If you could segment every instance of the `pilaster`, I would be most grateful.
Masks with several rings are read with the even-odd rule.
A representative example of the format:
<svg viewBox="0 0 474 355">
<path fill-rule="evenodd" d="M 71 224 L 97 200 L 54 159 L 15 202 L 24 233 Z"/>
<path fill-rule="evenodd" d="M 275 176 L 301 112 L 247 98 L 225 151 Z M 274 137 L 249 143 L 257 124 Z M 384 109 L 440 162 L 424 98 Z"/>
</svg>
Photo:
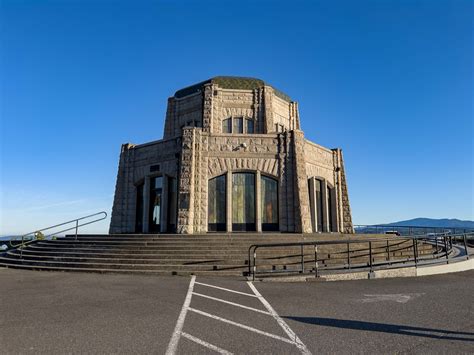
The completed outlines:
<svg viewBox="0 0 474 355">
<path fill-rule="evenodd" d="M 342 212 L 343 224 L 343 233 L 354 233 L 354 231 L 351 214 L 351 210 L 349 200 L 348 190 L 347 185 L 342 150 L 339 150 L 340 160 L 341 187 L 342 204 L 343 214 Z"/>
<path fill-rule="evenodd" d="M 304 152 L 305 141 L 303 132 L 295 129 L 292 134 L 294 149 L 294 166 L 295 200 L 294 208 L 295 210 L 295 232 L 306 233 L 312 233 L 310 212 L 308 187 Z"/>
<path fill-rule="evenodd" d="M 177 227 L 178 233 L 189 234 L 193 233 L 194 213 L 194 198 L 193 194 L 194 184 L 194 167 L 195 163 L 194 154 L 195 132 L 194 128 L 190 127 L 185 127 L 183 130 L 181 158 L 180 179 L 178 197 L 178 216 Z"/>
<path fill-rule="evenodd" d="M 273 115 L 273 88 L 269 86 L 264 86 L 263 91 L 264 89 L 264 122 L 265 120 L 264 131 L 261 133 L 268 133 L 273 132 L 275 131 Z"/>
<path fill-rule="evenodd" d="M 214 93 L 214 89 L 215 89 L 213 84 L 209 83 L 204 85 L 203 102 L 202 131 L 207 133 L 211 132 L 211 127 L 213 127 L 213 109 L 214 99 L 213 101 Z"/>
</svg>

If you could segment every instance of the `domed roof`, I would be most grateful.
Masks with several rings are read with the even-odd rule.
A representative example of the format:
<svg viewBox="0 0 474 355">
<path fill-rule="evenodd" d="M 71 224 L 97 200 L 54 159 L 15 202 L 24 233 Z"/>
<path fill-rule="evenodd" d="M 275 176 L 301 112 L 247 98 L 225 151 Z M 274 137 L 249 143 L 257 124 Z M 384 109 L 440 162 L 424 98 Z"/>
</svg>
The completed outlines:
<svg viewBox="0 0 474 355">
<path fill-rule="evenodd" d="M 174 97 L 181 98 L 192 94 L 202 90 L 204 85 L 209 83 L 213 83 L 217 84 L 220 88 L 227 89 L 234 89 L 251 90 L 259 88 L 265 86 L 263 85 L 271 86 L 260 79 L 247 77 L 221 76 L 217 76 L 207 80 L 193 85 L 179 90 L 175 92 Z M 275 95 L 286 101 L 291 102 L 291 97 L 273 87 Z"/>
</svg>

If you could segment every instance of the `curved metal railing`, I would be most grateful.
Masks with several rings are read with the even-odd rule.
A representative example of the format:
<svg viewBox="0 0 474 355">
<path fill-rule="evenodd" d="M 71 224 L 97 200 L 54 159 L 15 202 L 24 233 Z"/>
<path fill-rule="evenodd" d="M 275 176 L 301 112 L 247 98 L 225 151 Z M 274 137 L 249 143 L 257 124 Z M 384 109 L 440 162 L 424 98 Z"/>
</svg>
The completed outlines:
<svg viewBox="0 0 474 355">
<path fill-rule="evenodd" d="M 397 232 L 403 236 L 414 236 L 422 234 L 426 235 L 431 234 L 449 233 L 453 234 L 474 233 L 474 228 L 446 227 L 424 226 L 402 225 L 378 224 L 376 225 L 354 225 L 355 233 L 358 234 L 395 234 L 392 232 Z"/>
<path fill-rule="evenodd" d="M 18 248 L 20 251 L 20 257 L 22 256 L 22 252 L 24 247 L 36 241 L 36 240 L 45 239 L 64 232 L 75 230 L 75 237 L 77 240 L 78 231 L 79 227 L 82 227 L 94 223 L 98 222 L 107 218 L 107 214 L 104 210 L 100 212 L 85 216 L 65 222 L 44 228 L 40 229 L 34 231 L 12 239 L 10 239 L 9 243 L 12 248 Z M 73 223 L 73 226 L 62 229 L 53 233 L 47 234 L 43 234 L 43 232 L 52 230 L 59 227 L 65 226 Z M 102 216 L 99 218 L 97 218 L 90 221 L 78 223 L 80 222 L 97 216 Z"/>
<path fill-rule="evenodd" d="M 346 249 L 332 253 L 342 257 L 334 258 L 343 261 L 343 265 L 337 265 L 329 268 L 325 265 L 324 270 L 335 270 L 369 268 L 371 273 L 377 265 L 389 268 L 407 267 L 412 265 L 399 266 L 403 263 L 414 263 L 415 267 L 422 261 L 436 260 L 435 263 L 449 263 L 449 256 L 453 250 L 453 244 L 461 241 L 465 251 L 465 257 L 469 258 L 467 238 L 474 238 L 474 233 L 455 234 L 439 233 L 440 234 L 423 235 L 408 237 L 382 238 L 327 241 L 315 241 L 263 244 L 252 244 L 248 250 L 248 275 L 255 279 L 256 274 L 291 273 L 298 273 L 302 274 L 306 272 L 313 273 L 319 278 L 320 269 L 319 262 L 325 262 L 325 258 L 318 258 L 318 247 L 334 245 L 346 245 Z M 288 254 L 279 255 L 273 258 L 292 260 L 291 262 L 285 262 L 283 270 L 258 270 L 257 264 L 258 256 L 257 250 L 290 247 L 299 247 L 300 252 L 295 255 L 295 250 Z M 420 243 L 429 245 L 435 250 L 427 255 L 419 252 Z M 412 256 L 395 258 L 391 257 L 391 253 L 402 253 L 407 251 Z M 307 259 L 308 252 L 303 249 L 313 246 L 314 258 Z M 350 249 L 353 244 L 367 244 L 367 248 Z M 314 263 L 312 268 L 304 268 L 307 263 Z M 376 262 L 376 258 L 383 259 Z M 286 267 L 293 266 L 292 270 Z M 358 263 L 352 260 L 357 259 Z M 299 260 L 294 261 L 295 257 Z M 364 260 L 363 264 L 360 259 Z"/>
</svg>

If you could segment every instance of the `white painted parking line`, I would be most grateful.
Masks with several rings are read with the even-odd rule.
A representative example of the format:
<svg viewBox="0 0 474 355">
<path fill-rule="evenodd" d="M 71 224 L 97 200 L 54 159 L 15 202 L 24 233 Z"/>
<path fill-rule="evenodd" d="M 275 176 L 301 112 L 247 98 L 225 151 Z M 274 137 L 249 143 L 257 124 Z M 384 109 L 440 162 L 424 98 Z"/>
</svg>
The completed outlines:
<svg viewBox="0 0 474 355">
<path fill-rule="evenodd" d="M 196 282 L 194 283 L 204 286 L 218 289 L 230 292 L 244 295 L 252 297 L 257 297 L 256 295 L 247 293 L 234 290 L 221 287 L 204 283 Z"/>
<path fill-rule="evenodd" d="M 188 310 L 207 317 L 224 322 L 253 332 L 270 337 L 276 339 L 277 339 L 290 344 L 295 344 L 293 340 L 290 340 L 271 333 L 266 332 L 252 327 L 223 318 L 218 316 L 189 307 Z"/>
<path fill-rule="evenodd" d="M 246 309 L 264 314 L 268 315 L 272 315 L 269 312 L 251 307 L 240 304 L 214 297 L 198 293 L 194 292 L 193 291 L 193 295 L 213 300 L 227 304 L 228 304 Z"/>
<path fill-rule="evenodd" d="M 167 348 L 166 355 L 174 355 L 176 352 L 182 330 L 184 323 L 185 318 L 191 301 L 193 289 L 195 282 L 196 276 L 192 276 L 188 289 L 188 291 L 184 302 L 176 325 L 171 339 L 169 343 Z"/>
<path fill-rule="evenodd" d="M 183 331 L 184 322 L 188 311 L 244 329 L 265 336 L 296 346 L 302 354 L 307 355 L 311 353 L 303 343 L 258 291 L 254 285 L 249 281 L 248 284 L 253 294 L 238 291 L 213 285 L 195 281 L 196 277 L 192 276 L 186 296 L 180 314 L 167 350 L 165 355 L 175 355 L 177 351 L 179 341 L 182 336 L 195 343 L 222 354 L 231 354 L 230 352 L 215 345 L 207 342 L 188 333 Z M 271 316 L 280 326 L 288 336 L 288 338 L 277 335 L 240 323 L 190 307 L 191 301 L 193 295 L 204 298 L 238 307 Z M 195 284 L 243 295 L 258 298 L 267 311 L 251 307 L 193 291 Z"/>
<path fill-rule="evenodd" d="M 253 284 L 253 283 L 249 281 L 248 284 L 252 290 L 268 311 L 278 323 L 288 336 L 293 339 L 294 343 L 303 354 L 311 354 L 311 353 L 304 344 L 284 321 L 264 298 L 259 292 Z"/>
<path fill-rule="evenodd" d="M 187 333 L 181 331 L 181 335 L 186 338 L 198 344 L 215 351 L 221 354 L 227 355 L 231 355 L 234 354 L 230 352 L 214 345 L 207 342 L 201 339 L 195 337 Z"/>
</svg>

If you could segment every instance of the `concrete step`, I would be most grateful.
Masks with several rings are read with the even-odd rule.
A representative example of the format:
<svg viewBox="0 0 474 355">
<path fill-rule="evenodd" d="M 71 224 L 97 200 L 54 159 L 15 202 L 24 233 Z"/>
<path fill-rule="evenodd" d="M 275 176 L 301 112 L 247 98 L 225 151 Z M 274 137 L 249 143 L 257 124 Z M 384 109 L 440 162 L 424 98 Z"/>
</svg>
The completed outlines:
<svg viewBox="0 0 474 355">
<path fill-rule="evenodd" d="M 287 243 L 319 240 L 335 240 L 335 234 L 302 236 L 302 235 L 268 233 L 270 234 L 212 234 L 179 236 L 175 235 L 78 235 L 77 239 L 71 236 L 54 240 L 42 240 L 31 244 L 23 250 L 22 257 L 19 250 L 11 250 L 0 259 L 0 265 L 19 268 L 26 268 L 38 270 L 48 270 L 141 273 L 155 275 L 164 274 L 243 275 L 248 271 L 249 248 L 252 244 Z M 296 271 L 301 268 L 301 246 L 281 246 L 257 249 L 257 266 L 259 270 L 271 272 L 285 269 Z M 318 265 L 322 268 L 330 269 L 345 267 L 347 263 L 347 244 L 318 245 Z M 350 245 L 352 267 L 366 266 L 369 262 L 368 242 L 357 242 L 361 240 L 360 236 L 339 236 L 341 240 L 347 238 L 356 243 Z M 413 256 L 413 241 L 396 238 L 389 239 L 390 259 L 405 261 Z M 387 241 L 374 238 L 372 240 L 372 260 L 376 263 L 383 263 L 387 261 Z M 314 245 L 303 246 L 304 260 L 304 268 L 310 270 L 314 267 Z M 433 254 L 434 247 L 420 244 L 418 250 L 420 256 Z"/>
</svg>

